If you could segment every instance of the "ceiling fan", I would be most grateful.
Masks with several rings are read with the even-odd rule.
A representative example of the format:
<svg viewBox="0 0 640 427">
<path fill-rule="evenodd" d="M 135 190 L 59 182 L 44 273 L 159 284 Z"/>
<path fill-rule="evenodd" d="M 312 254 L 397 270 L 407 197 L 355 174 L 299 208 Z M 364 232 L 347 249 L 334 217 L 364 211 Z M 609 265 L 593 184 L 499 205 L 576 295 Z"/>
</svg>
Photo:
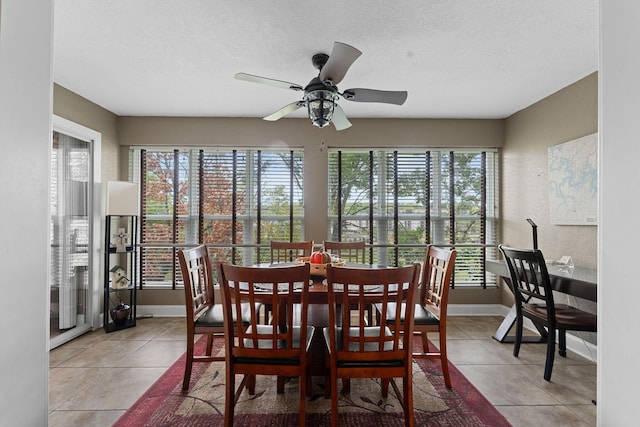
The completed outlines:
<svg viewBox="0 0 640 427">
<path fill-rule="evenodd" d="M 307 107 L 309 117 L 315 126 L 322 128 L 332 122 L 338 132 L 351 126 L 343 110 L 336 102 L 341 97 L 346 100 L 358 102 L 372 102 L 402 105 L 407 97 L 407 91 L 385 91 L 372 89 L 356 88 L 347 89 L 340 93 L 336 85 L 342 81 L 349 68 L 363 52 L 345 43 L 335 42 L 330 56 L 321 52 L 312 56 L 312 64 L 319 72 L 318 76 L 313 78 L 305 87 L 298 84 L 238 72 L 234 77 L 238 80 L 260 83 L 287 89 L 304 92 L 303 98 L 287 105 L 263 119 L 269 121 L 275 121 L 305 106 Z"/>
</svg>

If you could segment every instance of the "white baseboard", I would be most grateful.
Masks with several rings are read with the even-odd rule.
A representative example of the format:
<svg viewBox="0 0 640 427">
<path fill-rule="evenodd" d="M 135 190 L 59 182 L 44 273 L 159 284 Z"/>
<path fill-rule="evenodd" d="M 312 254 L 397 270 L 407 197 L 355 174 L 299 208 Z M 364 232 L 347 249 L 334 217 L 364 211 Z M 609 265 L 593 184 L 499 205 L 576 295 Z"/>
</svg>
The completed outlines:
<svg viewBox="0 0 640 427">
<path fill-rule="evenodd" d="M 508 308 L 500 304 L 448 304 L 448 316 L 505 316 L 508 312 Z"/>
<path fill-rule="evenodd" d="M 572 351 L 589 360 L 597 364 L 597 346 L 580 338 L 570 334 L 571 333 L 567 332 L 566 337 L 566 343 L 567 349 Z"/>
<path fill-rule="evenodd" d="M 505 316 L 509 308 L 499 304 L 450 304 L 448 307 L 448 313 L 452 316 Z M 185 307 L 182 305 L 137 305 L 137 317 L 185 317 Z"/>
<path fill-rule="evenodd" d="M 448 307 L 448 316 L 504 316 L 508 313 L 509 308 L 500 304 L 450 304 Z M 185 307 L 182 305 L 139 305 L 137 308 L 137 318 L 152 317 L 185 317 Z M 567 349 L 595 363 L 597 356 L 597 346 L 569 333 L 567 335 Z M 535 332 L 536 330 L 532 323 L 526 318 L 524 327 Z"/>
<path fill-rule="evenodd" d="M 451 304 L 448 308 L 448 316 L 506 316 L 510 308 L 500 304 Z M 566 343 L 567 349 L 595 363 L 597 359 L 597 346 L 578 337 L 568 332 L 566 338 Z M 529 319 L 525 319 L 524 327 L 529 330 L 537 332 L 533 324 Z"/>
<path fill-rule="evenodd" d="M 186 317 L 185 309 L 185 305 L 138 305 L 137 307 L 136 314 L 138 318 L 151 317 Z"/>
</svg>

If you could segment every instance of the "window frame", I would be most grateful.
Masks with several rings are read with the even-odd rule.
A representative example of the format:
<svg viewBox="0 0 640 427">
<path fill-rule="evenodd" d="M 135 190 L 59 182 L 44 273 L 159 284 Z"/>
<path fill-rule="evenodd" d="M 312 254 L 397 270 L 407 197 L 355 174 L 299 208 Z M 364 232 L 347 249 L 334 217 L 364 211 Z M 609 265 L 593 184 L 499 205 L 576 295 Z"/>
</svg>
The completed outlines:
<svg viewBox="0 0 640 427">
<path fill-rule="evenodd" d="M 206 244 L 212 254 L 212 261 L 223 260 L 236 263 L 250 264 L 263 262 L 269 258 L 269 241 L 273 239 L 293 239 L 294 233 L 301 233 L 295 238 L 304 238 L 304 191 L 301 179 L 295 179 L 296 173 L 302 176 L 304 169 L 304 153 L 302 149 L 238 148 L 213 147 L 130 147 L 129 158 L 129 180 L 141 183 L 140 260 L 140 288 L 174 288 L 183 286 L 176 253 L 182 248 Z M 162 213 L 147 213 L 147 201 L 146 174 L 149 170 L 146 164 L 147 153 L 173 153 L 172 192 L 172 206 Z M 224 176 L 232 182 L 231 196 L 233 208 L 226 214 L 206 212 L 203 195 L 206 191 L 205 174 L 212 171 L 205 167 L 208 154 L 213 163 L 217 154 L 229 162 L 222 165 L 227 166 L 233 171 Z M 231 221 L 231 232 L 226 243 L 208 240 L 204 232 L 204 225 L 216 221 Z M 153 251 L 170 253 L 171 262 L 157 264 L 159 271 L 166 271 L 167 280 L 155 280 L 144 270 L 154 264 L 146 257 L 153 255 Z M 171 224 L 170 240 L 153 242 L 145 225 L 154 221 L 165 221 Z M 289 205 L 285 214 L 269 212 L 265 204 L 259 205 L 260 201 L 277 194 L 281 187 Z M 289 235 L 264 236 L 264 222 L 276 223 L 276 230 Z M 187 203 L 182 212 L 178 202 L 181 185 L 186 185 Z M 251 206 L 243 211 L 238 203 L 240 187 L 249 192 L 243 199 Z M 254 162 L 241 173 L 238 158 L 242 155 Z M 179 156 L 186 156 L 186 163 L 182 165 L 188 172 L 179 172 Z M 243 239 L 247 234 L 251 236 L 249 241 Z M 185 181 L 175 180 L 176 175 Z M 239 230 L 249 230 L 248 234 Z M 160 269 L 163 264 L 166 270 Z"/>
<path fill-rule="evenodd" d="M 414 261 L 419 261 L 420 250 L 429 243 L 444 247 L 456 248 L 459 254 L 452 286 L 496 287 L 495 275 L 486 272 L 484 265 L 487 259 L 498 259 L 497 244 L 499 229 L 499 151 L 495 148 L 383 148 L 336 148 L 328 149 L 328 225 L 327 239 L 332 240 L 366 240 L 369 262 L 387 265 L 398 265 L 402 252 L 417 248 Z M 368 155 L 368 162 L 360 160 L 363 169 L 362 174 L 369 174 L 368 185 L 368 212 L 355 215 L 345 215 L 341 192 L 345 170 L 344 161 L 353 166 L 357 160 L 341 158 L 343 154 Z M 401 211 L 401 186 L 399 169 L 405 169 L 413 160 L 412 156 L 424 156 L 424 200 L 430 200 L 428 210 L 423 202 L 423 212 L 405 213 Z M 456 185 L 461 181 L 456 174 L 456 155 L 470 155 L 468 160 L 469 176 L 474 172 L 481 174 L 480 191 L 476 215 L 455 212 L 459 204 Z M 479 235 L 480 241 L 475 243 L 456 241 L 457 224 L 480 220 Z M 401 224 L 424 221 L 424 234 L 414 243 L 400 243 Z M 354 233 L 342 228 L 349 221 L 368 222 L 367 233 Z M 365 179 L 359 177 L 360 190 L 364 193 Z M 392 194 L 378 197 L 375 192 Z M 448 200 L 448 207 L 443 204 L 442 200 Z M 386 188 L 380 190 L 383 181 Z M 385 197 L 386 204 L 379 199 Z M 479 254 L 469 255 L 475 250 Z M 476 183 L 469 177 L 468 182 Z M 481 160 L 474 160 L 479 155 Z M 359 205 L 366 205 L 364 200 Z"/>
</svg>

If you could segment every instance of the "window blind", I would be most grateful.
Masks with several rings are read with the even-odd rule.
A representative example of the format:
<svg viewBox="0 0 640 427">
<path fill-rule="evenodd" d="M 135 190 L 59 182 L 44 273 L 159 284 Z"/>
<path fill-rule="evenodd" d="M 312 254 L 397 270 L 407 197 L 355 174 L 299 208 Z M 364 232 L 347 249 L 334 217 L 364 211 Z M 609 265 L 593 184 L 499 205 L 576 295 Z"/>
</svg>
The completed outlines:
<svg viewBox="0 0 640 427">
<path fill-rule="evenodd" d="M 141 246 L 141 286 L 175 286 L 182 283 L 176 252 L 181 248 L 201 244 L 207 244 L 213 260 L 244 264 L 269 261 L 269 240 L 303 240 L 303 155 L 302 151 L 211 149 L 195 149 L 131 148 L 130 179 L 140 182 L 142 191 Z"/>
<path fill-rule="evenodd" d="M 458 251 L 454 284 L 487 286 L 487 276 L 484 269 L 485 259 L 496 259 L 497 221 L 497 152 L 493 150 L 379 150 L 373 151 L 336 149 L 329 152 L 329 239 L 346 240 L 364 240 L 368 243 L 370 262 L 386 265 L 402 265 L 422 260 L 426 243 L 454 248 Z"/>
</svg>

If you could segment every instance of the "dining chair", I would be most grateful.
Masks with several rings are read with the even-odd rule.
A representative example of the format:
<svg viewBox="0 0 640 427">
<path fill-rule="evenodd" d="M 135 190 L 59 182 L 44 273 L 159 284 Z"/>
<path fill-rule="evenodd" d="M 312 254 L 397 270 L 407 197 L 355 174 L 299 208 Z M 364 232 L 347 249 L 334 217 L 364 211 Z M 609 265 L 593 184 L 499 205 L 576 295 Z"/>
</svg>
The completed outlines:
<svg viewBox="0 0 640 427">
<path fill-rule="evenodd" d="M 270 243 L 270 260 L 271 264 L 286 263 L 291 263 L 302 257 L 307 257 L 311 255 L 313 248 L 313 241 L 296 241 L 292 242 L 288 241 L 272 241 Z M 272 308 L 270 304 L 264 304 L 263 313 L 264 311 L 264 323 L 268 323 Z"/>
<path fill-rule="evenodd" d="M 338 392 L 337 381 L 340 377 L 343 383 L 343 392 L 350 391 L 344 385 L 352 378 L 381 378 L 381 390 L 383 398 L 388 395 L 388 385 L 391 384 L 403 408 L 406 426 L 414 426 L 412 379 L 412 340 L 413 322 L 400 323 L 400 312 L 403 302 L 407 303 L 406 316 L 412 316 L 415 292 L 418 283 L 420 266 L 417 264 L 409 266 L 396 268 L 377 268 L 373 269 L 327 266 L 327 285 L 329 312 L 329 326 L 322 329 L 328 354 L 329 375 L 325 382 L 331 386 L 331 414 L 332 426 L 338 426 Z M 377 326 L 369 325 L 365 320 L 366 305 L 380 301 L 382 323 Z M 393 315 L 397 320 L 392 327 L 387 326 L 386 320 L 389 315 Z M 402 378 L 402 394 L 395 382 L 395 378 Z M 358 306 L 357 316 L 352 316 L 351 309 L 354 305 Z"/>
<path fill-rule="evenodd" d="M 313 241 L 298 241 L 294 242 L 284 241 L 270 241 L 270 256 L 271 264 L 278 263 L 285 263 L 294 262 L 297 258 L 309 256 L 311 255 L 313 245 Z"/>
<path fill-rule="evenodd" d="M 422 351 L 412 353 L 413 359 L 440 359 L 446 387 L 452 387 L 449 373 L 446 340 L 446 334 L 448 298 L 451 280 L 455 268 L 456 251 L 429 245 L 427 248 L 422 270 L 419 288 L 419 299 L 415 305 L 413 318 L 414 332 L 421 334 L 422 344 Z M 429 342 L 428 333 L 438 333 L 439 341 L 438 348 L 432 348 L 433 344 Z M 397 318 L 392 314 L 387 316 L 386 323 L 393 328 Z M 400 324 L 404 325 L 406 317 L 404 305 L 401 311 Z M 377 316 L 380 317 L 381 311 L 380 304 L 376 304 Z"/>
<path fill-rule="evenodd" d="M 523 318 L 527 317 L 535 324 L 547 329 L 547 346 L 544 379 L 550 382 L 554 361 L 557 330 L 559 351 L 560 356 L 566 357 L 566 330 L 597 332 L 597 315 L 592 314 L 568 305 L 555 303 L 550 279 L 543 254 L 540 250 L 518 249 L 499 245 L 499 249 L 505 259 L 510 275 L 510 287 L 515 296 L 516 308 L 516 334 L 513 355 L 518 357 L 523 335 Z"/>
<path fill-rule="evenodd" d="M 325 251 L 340 258 L 344 262 L 365 264 L 365 254 L 366 248 L 364 239 L 360 241 L 343 242 L 333 241 L 324 241 L 323 246 Z M 370 303 L 367 307 L 367 319 L 369 324 L 373 324 L 373 316 L 375 309 Z"/>
<path fill-rule="evenodd" d="M 219 263 L 217 267 L 223 301 L 225 338 L 226 362 L 225 426 L 232 427 L 235 405 L 245 387 L 251 396 L 255 393 L 255 375 L 276 375 L 279 379 L 299 377 L 299 425 L 304 427 L 306 414 L 306 396 L 310 389 L 310 356 L 309 352 L 314 330 L 313 326 L 307 326 L 309 276 L 310 264 L 282 267 L 243 267 L 229 264 Z M 273 321 L 269 324 L 260 324 L 254 308 L 261 303 L 269 303 L 273 308 Z M 248 327 L 232 321 L 242 304 L 250 304 L 252 316 Z M 236 375 L 244 375 L 237 389 L 235 384 Z M 278 392 L 284 392 L 284 381 L 281 390 L 278 386 Z"/>
<path fill-rule="evenodd" d="M 329 241 L 323 241 L 324 250 L 329 253 L 338 257 L 346 262 L 359 263 L 365 264 L 365 241 L 360 241 L 345 242 Z"/>
<path fill-rule="evenodd" d="M 188 391 L 193 362 L 202 362 L 225 361 L 225 356 L 212 356 L 213 341 L 216 336 L 221 338 L 224 333 L 224 319 L 222 305 L 215 303 L 212 266 L 206 246 L 202 245 L 197 247 L 179 251 L 178 255 L 184 287 L 187 330 L 187 344 L 185 369 L 182 389 Z M 207 338 L 206 350 L 204 355 L 194 355 L 195 338 L 196 334 L 205 334 Z M 241 314 L 242 324 L 248 325 L 251 318 L 249 305 L 243 305 Z"/>
</svg>

